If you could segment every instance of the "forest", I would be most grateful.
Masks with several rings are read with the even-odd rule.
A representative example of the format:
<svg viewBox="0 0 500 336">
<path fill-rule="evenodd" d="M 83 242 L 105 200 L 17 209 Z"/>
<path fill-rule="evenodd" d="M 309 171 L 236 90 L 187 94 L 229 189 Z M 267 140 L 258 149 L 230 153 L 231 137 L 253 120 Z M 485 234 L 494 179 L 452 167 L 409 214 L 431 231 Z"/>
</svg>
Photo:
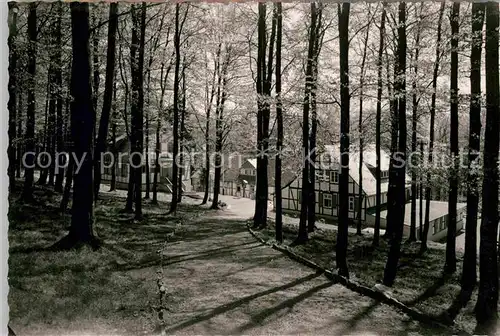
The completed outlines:
<svg viewBox="0 0 500 336">
<path fill-rule="evenodd" d="M 288 3 L 38 2 L 8 2 L 8 121 L 10 334 L 67 334 L 85 330 L 91 334 L 217 334 L 270 333 L 397 334 L 498 334 L 499 179 L 500 161 L 499 3 L 431 2 Z M 331 146 L 338 150 L 338 175 L 337 218 L 328 220 L 317 211 L 318 203 L 332 206 L 318 190 L 328 169 L 319 164 Z M 301 280 L 305 274 L 300 262 L 327 277 L 305 297 L 273 306 L 265 296 L 318 282 L 319 278 Z M 428 240 L 434 233 L 433 202 L 446 202 L 446 236 L 438 243 Z M 374 179 L 373 227 L 350 211 L 363 212 L 369 171 Z M 238 190 L 252 184 L 252 197 L 230 197 L 227 191 L 233 169 L 239 175 Z M 283 190 L 296 180 L 298 209 L 292 216 L 284 204 Z M 243 166 L 231 167 L 233 157 L 255 163 L 253 180 L 241 178 Z M 307 319 L 331 308 L 338 329 L 329 329 L 327 321 Z M 354 319 L 366 300 L 374 300 L 359 322 L 341 320 L 342 312 Z M 315 305 L 309 301 L 320 289 L 329 292 Z M 465 237 L 463 250 L 457 244 L 457 231 Z M 388 170 L 382 164 L 384 152 L 389 153 Z M 462 230 L 461 203 L 465 210 L 466 225 Z M 357 175 L 355 191 L 351 187 L 353 173 Z M 236 268 L 246 275 L 233 279 Z M 404 321 L 406 317 L 417 324 L 412 327 Z M 363 167 L 372 156 L 375 164 Z"/>
</svg>

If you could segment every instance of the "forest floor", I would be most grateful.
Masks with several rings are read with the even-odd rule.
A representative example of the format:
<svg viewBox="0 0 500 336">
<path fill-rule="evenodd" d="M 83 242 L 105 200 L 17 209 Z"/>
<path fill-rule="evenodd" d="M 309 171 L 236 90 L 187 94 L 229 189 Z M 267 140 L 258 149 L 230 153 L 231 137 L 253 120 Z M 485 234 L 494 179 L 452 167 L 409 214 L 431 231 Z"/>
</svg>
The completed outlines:
<svg viewBox="0 0 500 336">
<path fill-rule="evenodd" d="M 16 202 L 17 194 L 12 195 L 9 213 L 9 286 L 10 325 L 18 335 L 125 335 L 156 334 L 296 334 L 431 335 L 444 334 L 442 330 L 419 323 L 391 307 L 351 291 L 329 280 L 255 240 L 246 230 L 246 222 L 252 210 L 241 201 L 244 210 L 236 212 L 229 202 L 240 200 L 227 197 L 228 208 L 221 210 L 212 210 L 199 206 L 200 200 L 185 198 L 176 215 L 167 215 L 168 203 L 163 201 L 156 207 L 145 201 L 143 222 L 132 221 L 132 216 L 118 213 L 125 201 L 122 192 L 102 192 L 95 210 L 96 220 L 95 229 L 103 245 L 97 252 L 86 247 L 69 252 L 53 252 L 46 249 L 66 233 L 70 220 L 70 214 L 61 215 L 58 211 L 60 196 L 49 189 L 37 187 L 35 193 L 38 204 L 23 205 Z M 160 285 L 167 294 L 160 303 Z M 158 306 L 166 306 L 164 314 L 158 314 Z"/>
<path fill-rule="evenodd" d="M 471 298 L 463 309 L 458 309 L 458 296 L 460 292 L 460 280 L 463 257 L 462 251 L 457 252 L 457 272 L 450 276 L 443 276 L 443 270 L 445 255 L 445 245 L 429 242 L 429 250 L 421 256 L 419 252 L 420 242 L 405 242 L 402 246 L 402 255 L 399 262 L 397 277 L 394 285 L 391 289 L 391 296 L 410 307 L 414 308 L 425 314 L 441 319 L 445 318 L 445 314 L 455 320 L 456 327 L 473 334 L 476 324 L 474 308 L 477 298 L 477 288 L 473 293 Z M 373 235 L 365 233 L 361 236 L 356 235 L 354 230 L 349 230 L 348 262 L 350 274 L 350 279 L 368 287 L 373 287 L 376 283 L 381 285 L 389 247 L 387 241 L 381 237 L 379 247 L 375 249 L 372 246 Z M 320 226 L 314 233 L 310 234 L 308 242 L 304 245 L 295 246 L 290 249 L 295 253 L 312 261 L 326 269 L 335 269 L 335 246 L 337 231 L 325 229 Z M 292 221 L 284 218 L 284 245 L 289 245 L 296 239 L 298 232 L 298 226 Z M 275 233 L 274 223 L 272 219 L 267 229 L 257 232 L 258 236 L 267 241 L 274 241 Z"/>
</svg>

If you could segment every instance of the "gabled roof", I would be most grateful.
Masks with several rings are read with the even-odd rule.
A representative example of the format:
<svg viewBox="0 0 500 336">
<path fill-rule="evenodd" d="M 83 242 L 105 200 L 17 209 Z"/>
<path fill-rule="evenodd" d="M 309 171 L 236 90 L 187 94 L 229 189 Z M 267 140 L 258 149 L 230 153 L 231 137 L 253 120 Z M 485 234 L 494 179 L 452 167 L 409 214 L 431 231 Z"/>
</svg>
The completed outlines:
<svg viewBox="0 0 500 336">
<path fill-rule="evenodd" d="M 377 163 L 376 160 L 376 155 L 375 146 L 371 145 L 367 145 L 363 152 L 362 179 L 362 184 L 363 190 L 367 196 L 376 195 L 376 179 L 370 168 L 375 168 Z M 360 182 L 359 168 L 360 154 L 359 149 L 351 149 L 349 155 L 349 175 L 358 185 Z M 339 162 L 340 154 L 340 146 L 336 145 L 326 145 L 325 150 L 330 156 L 333 161 Z M 389 170 L 390 162 L 390 155 L 381 148 L 381 161 L 380 166 L 382 171 L 386 171 Z M 388 188 L 388 180 L 386 180 L 381 182 L 381 193 L 387 192 Z M 407 174 L 406 179 L 407 182 L 411 181 L 410 177 Z"/>
<path fill-rule="evenodd" d="M 257 167 L 257 160 L 256 158 L 253 158 L 245 160 L 252 165 L 255 170 Z"/>
</svg>

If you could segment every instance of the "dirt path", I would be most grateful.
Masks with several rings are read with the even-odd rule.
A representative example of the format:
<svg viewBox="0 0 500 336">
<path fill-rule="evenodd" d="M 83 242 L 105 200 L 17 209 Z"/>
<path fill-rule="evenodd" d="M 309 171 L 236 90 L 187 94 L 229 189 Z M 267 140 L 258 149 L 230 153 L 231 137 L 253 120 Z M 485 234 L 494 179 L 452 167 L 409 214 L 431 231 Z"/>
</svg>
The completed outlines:
<svg viewBox="0 0 500 336">
<path fill-rule="evenodd" d="M 294 262 L 267 246 L 261 245 L 249 234 L 241 221 L 233 221 L 246 216 L 227 209 L 196 223 L 201 228 L 212 228 L 203 238 L 186 242 L 177 242 L 169 246 L 165 252 L 167 258 L 164 281 L 168 284 L 175 284 L 168 291 L 167 306 L 172 307 L 165 317 L 165 334 L 220 334 L 224 335 L 247 334 L 261 335 L 266 334 L 318 334 L 341 335 L 350 334 L 375 335 L 414 334 L 436 334 L 440 331 L 425 329 L 402 314 L 387 306 L 348 290 L 341 285 L 332 283 L 325 278 Z"/>
</svg>

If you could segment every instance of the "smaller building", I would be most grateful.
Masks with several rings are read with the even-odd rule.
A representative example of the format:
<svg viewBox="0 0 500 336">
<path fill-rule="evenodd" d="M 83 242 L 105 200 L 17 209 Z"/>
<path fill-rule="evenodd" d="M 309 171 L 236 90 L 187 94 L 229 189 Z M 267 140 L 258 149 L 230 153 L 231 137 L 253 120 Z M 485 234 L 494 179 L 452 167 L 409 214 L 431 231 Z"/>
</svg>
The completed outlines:
<svg viewBox="0 0 500 336">
<path fill-rule="evenodd" d="M 116 187 L 119 189 L 127 189 L 130 170 L 130 142 L 127 134 L 122 134 L 115 139 L 117 157 L 115 157 Z M 159 162 L 160 167 L 158 177 L 158 190 L 164 192 L 172 192 L 172 186 L 173 160 L 171 156 L 164 155 L 160 155 Z M 155 155 L 149 155 L 149 171 L 146 171 L 146 165 L 144 161 L 142 167 L 142 179 L 143 189 L 145 188 L 146 180 L 146 175 L 149 174 L 151 186 L 154 180 L 155 164 Z M 188 192 L 192 191 L 191 182 L 191 169 L 182 169 L 182 179 L 181 184 L 183 191 Z M 105 167 L 102 176 L 102 183 L 109 183 L 111 180 L 112 168 L 107 168 L 111 166 L 111 157 L 105 154 L 104 159 Z M 171 153 L 173 148 L 171 139 L 162 136 L 160 143 L 160 153 Z M 154 144 L 150 144 L 149 149 L 154 153 Z M 112 151 L 110 142 L 107 149 L 110 153 Z M 144 160 L 147 158 L 144 152 Z"/>
<path fill-rule="evenodd" d="M 429 210 L 429 230 L 427 238 L 430 241 L 440 241 L 446 238 L 448 225 L 448 202 L 438 201 L 431 200 Z M 464 228 L 466 213 L 466 203 L 457 203 L 457 233 Z M 422 201 L 423 205 L 422 210 L 423 216 L 422 221 L 424 222 L 420 223 L 420 200 L 417 198 L 416 217 L 416 229 L 417 239 L 420 239 L 419 230 L 420 226 L 422 226 L 422 231 L 425 220 L 426 200 Z M 405 208 L 404 229 L 403 236 L 408 237 L 410 233 L 411 219 L 411 202 L 406 204 Z M 381 218 L 381 228 L 385 229 L 386 225 L 387 209 L 380 212 Z M 373 226 L 375 222 L 375 213 L 367 215 L 367 224 Z"/>
</svg>

